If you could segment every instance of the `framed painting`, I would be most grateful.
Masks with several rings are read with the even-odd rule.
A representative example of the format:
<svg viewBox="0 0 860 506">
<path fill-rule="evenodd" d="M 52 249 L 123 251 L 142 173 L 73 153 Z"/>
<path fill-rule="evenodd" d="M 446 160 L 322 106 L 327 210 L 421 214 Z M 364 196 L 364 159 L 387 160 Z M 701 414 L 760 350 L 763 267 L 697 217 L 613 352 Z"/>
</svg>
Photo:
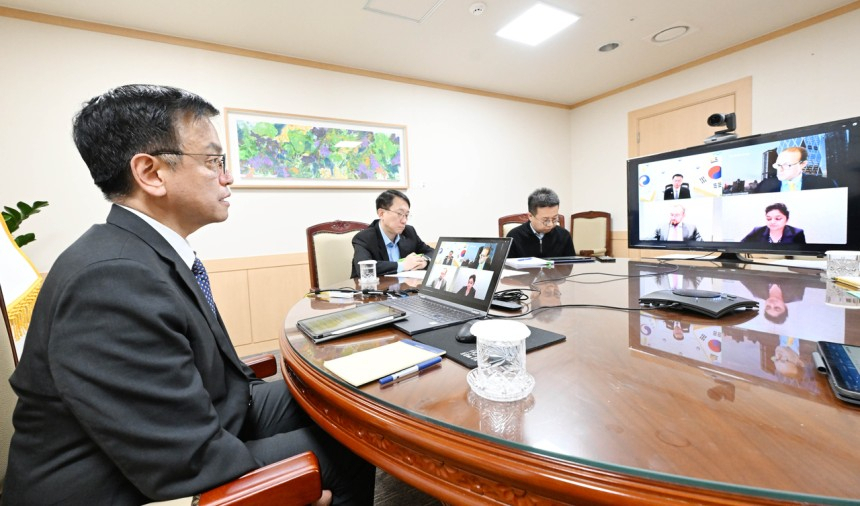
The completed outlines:
<svg viewBox="0 0 860 506">
<path fill-rule="evenodd" d="M 283 114 L 226 108 L 225 112 L 228 165 L 234 177 L 233 188 L 291 188 L 408 189 L 408 175 L 406 133 L 406 126 Z"/>
</svg>

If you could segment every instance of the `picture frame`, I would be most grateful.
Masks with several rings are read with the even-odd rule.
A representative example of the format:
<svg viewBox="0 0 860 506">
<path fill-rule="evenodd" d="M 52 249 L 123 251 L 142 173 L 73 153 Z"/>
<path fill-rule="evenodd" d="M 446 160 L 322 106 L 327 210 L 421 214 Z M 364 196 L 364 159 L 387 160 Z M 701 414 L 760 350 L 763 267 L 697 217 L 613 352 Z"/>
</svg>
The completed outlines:
<svg viewBox="0 0 860 506">
<path fill-rule="evenodd" d="M 405 125 L 387 124 L 229 108 L 225 108 L 225 114 L 228 166 L 234 178 L 233 188 L 267 189 L 272 188 L 329 189 L 408 189 L 407 131 Z"/>
</svg>

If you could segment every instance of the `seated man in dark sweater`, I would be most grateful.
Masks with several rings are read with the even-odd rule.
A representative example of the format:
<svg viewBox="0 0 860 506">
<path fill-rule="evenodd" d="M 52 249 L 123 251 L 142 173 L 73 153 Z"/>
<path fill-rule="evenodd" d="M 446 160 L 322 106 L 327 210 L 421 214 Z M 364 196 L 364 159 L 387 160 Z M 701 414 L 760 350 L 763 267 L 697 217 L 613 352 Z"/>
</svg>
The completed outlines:
<svg viewBox="0 0 860 506">
<path fill-rule="evenodd" d="M 560 203 L 558 195 L 554 191 L 547 188 L 538 188 L 528 198 L 529 221 L 511 230 L 506 236 L 513 239 L 508 258 L 533 257 L 545 258 L 549 257 L 572 256 L 576 254 L 570 233 L 565 229 L 558 226 L 559 222 L 558 212 Z"/>
<path fill-rule="evenodd" d="M 355 235 L 352 241 L 354 253 L 351 277 L 356 278 L 359 272 L 358 262 L 366 260 L 377 260 L 376 271 L 379 276 L 404 271 L 425 269 L 434 251 L 432 247 L 423 242 L 413 227 L 407 224 L 410 214 L 410 201 L 405 194 L 397 190 L 386 190 L 380 194 L 376 200 L 376 208 L 378 219 L 373 221 L 368 228 Z"/>
</svg>

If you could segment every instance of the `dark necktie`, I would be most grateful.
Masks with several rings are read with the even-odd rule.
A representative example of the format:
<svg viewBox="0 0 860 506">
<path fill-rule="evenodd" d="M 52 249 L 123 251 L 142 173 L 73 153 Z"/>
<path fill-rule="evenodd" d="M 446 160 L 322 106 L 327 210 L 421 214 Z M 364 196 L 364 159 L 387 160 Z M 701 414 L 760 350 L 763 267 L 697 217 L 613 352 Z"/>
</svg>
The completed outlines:
<svg viewBox="0 0 860 506">
<path fill-rule="evenodd" d="M 198 284 L 201 289 L 208 304 L 214 314 L 217 315 L 217 311 L 211 291 L 209 278 L 206 270 L 199 258 L 195 258 L 192 268 L 192 272 L 194 275 Z"/>
</svg>

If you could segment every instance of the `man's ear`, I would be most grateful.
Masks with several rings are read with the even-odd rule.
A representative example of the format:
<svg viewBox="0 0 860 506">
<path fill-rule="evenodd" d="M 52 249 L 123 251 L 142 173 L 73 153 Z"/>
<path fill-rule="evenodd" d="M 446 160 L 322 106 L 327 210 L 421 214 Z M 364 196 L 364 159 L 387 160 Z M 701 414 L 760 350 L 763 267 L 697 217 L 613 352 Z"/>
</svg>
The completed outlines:
<svg viewBox="0 0 860 506">
<path fill-rule="evenodd" d="M 383 217 L 385 209 L 379 208 L 377 210 L 378 219 L 379 217 L 380 219 Z"/>
<path fill-rule="evenodd" d="M 163 196 L 166 192 L 165 182 L 160 171 L 162 169 L 169 169 L 169 167 L 157 158 L 147 154 L 139 153 L 134 156 L 130 162 L 130 167 L 135 184 L 139 189 L 147 194 L 157 197 Z"/>
</svg>

